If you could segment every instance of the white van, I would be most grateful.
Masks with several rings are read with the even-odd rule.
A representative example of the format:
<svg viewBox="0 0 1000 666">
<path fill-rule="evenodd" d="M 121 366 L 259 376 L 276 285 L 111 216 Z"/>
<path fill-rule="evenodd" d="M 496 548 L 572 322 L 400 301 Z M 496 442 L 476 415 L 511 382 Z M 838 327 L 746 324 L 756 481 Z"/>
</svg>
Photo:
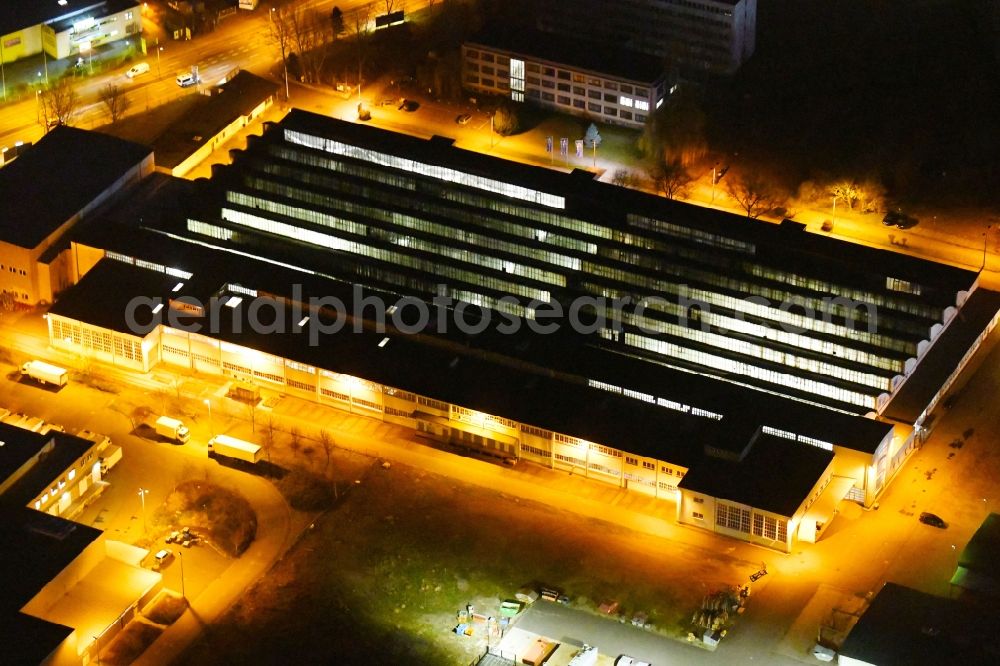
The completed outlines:
<svg viewBox="0 0 1000 666">
<path fill-rule="evenodd" d="M 142 62 L 134 65 L 126 72 L 126 76 L 131 79 L 135 77 L 149 72 L 150 68 L 149 63 Z"/>
<path fill-rule="evenodd" d="M 197 84 L 198 80 L 191 72 L 184 72 L 176 76 L 176 80 L 177 84 L 181 87 L 186 87 Z"/>
</svg>

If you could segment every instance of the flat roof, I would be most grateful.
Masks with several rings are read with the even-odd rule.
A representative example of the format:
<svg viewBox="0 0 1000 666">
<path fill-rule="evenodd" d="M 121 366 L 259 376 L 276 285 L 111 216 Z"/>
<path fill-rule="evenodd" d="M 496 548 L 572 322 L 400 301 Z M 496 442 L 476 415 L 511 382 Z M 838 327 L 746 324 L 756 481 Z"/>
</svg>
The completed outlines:
<svg viewBox="0 0 1000 666">
<path fill-rule="evenodd" d="M 21 505 L 26 505 L 37 497 L 90 449 L 95 446 L 94 442 L 63 433 L 53 432 L 43 438 L 47 441 L 53 439 L 53 447 L 41 455 L 40 460 L 3 494 L 4 500 Z"/>
<path fill-rule="evenodd" d="M 908 666 L 951 664 L 978 665 L 995 664 L 1000 658 L 1000 645 L 995 638 L 996 610 L 983 609 L 951 599 L 934 596 L 889 581 L 878 593 L 848 635 L 840 649 L 840 655 L 871 664 L 904 664 Z"/>
<path fill-rule="evenodd" d="M 111 187 L 130 169 L 140 163 L 153 152 L 150 148 L 103 134 L 67 126 L 57 126 L 10 164 L 0 169 L 0 200 L 6 203 L 0 210 L 0 240 L 28 249 L 33 248 Z"/>
<path fill-rule="evenodd" d="M 13 474 L 32 458 L 38 455 L 48 442 L 53 439 L 51 435 L 43 435 L 21 428 L 0 422 L 0 476 L 0 484 L 4 483 Z"/>
<path fill-rule="evenodd" d="M 218 92 L 202 99 L 179 119 L 164 130 L 153 144 L 157 165 L 169 168 L 176 167 L 240 116 L 248 115 L 255 108 L 267 99 L 274 96 L 278 89 L 277 84 L 242 69 L 234 78 L 218 87 Z"/>
<path fill-rule="evenodd" d="M 0 597 L 0 617 L 15 614 L 101 534 L 100 530 L 21 506 L 11 506 L 0 502 L 0 543 L 4 544 L 0 551 L 0 580 L 4 592 Z"/>
<path fill-rule="evenodd" d="M 664 61 L 658 57 L 618 47 L 596 46 L 592 40 L 577 39 L 564 35 L 533 30 L 512 30 L 499 26 L 494 25 L 485 27 L 468 40 L 464 45 L 488 47 L 527 57 L 531 57 L 625 80 L 651 85 L 665 74 Z"/>
<path fill-rule="evenodd" d="M 793 515 L 820 479 L 833 459 L 833 452 L 807 444 L 767 435 L 760 435 L 744 458 L 738 462 L 707 456 L 687 472 L 678 485 L 679 488 L 743 504 L 788 517 Z"/>
<path fill-rule="evenodd" d="M 958 565 L 965 568 L 990 577 L 998 584 L 1000 584 L 1000 514 L 990 513 L 974 534 L 960 555 Z"/>
<path fill-rule="evenodd" d="M 1000 309 L 1000 292 L 977 288 L 970 296 L 957 315 L 927 351 L 913 373 L 893 396 L 883 413 L 888 418 L 912 424 L 918 419 L 949 376 L 953 373 L 969 349 Z"/>
<path fill-rule="evenodd" d="M 0 645 L 3 645 L 3 655 L 5 663 L 14 664 L 42 664 L 60 644 L 74 632 L 73 628 L 44 620 L 19 612 L 9 612 L 0 616 Z"/>
<path fill-rule="evenodd" d="M 52 19 L 44 21 L 57 33 L 63 32 L 73 27 L 75 23 L 88 18 L 98 19 L 114 14 L 131 7 L 138 8 L 142 2 L 135 0 L 106 0 L 100 1 L 81 2 L 84 11 L 65 12 Z M 53 0 L 44 0 L 48 3 Z"/>
<path fill-rule="evenodd" d="M 490 329 L 475 337 L 456 334 L 447 339 L 467 353 L 498 354 L 561 374 L 598 380 L 724 415 L 734 421 L 765 425 L 872 454 L 893 426 L 886 423 L 631 357 L 598 346 L 563 325 L 557 335 L 536 336 L 524 329 L 520 335 L 501 335 Z M 128 234 L 98 219 L 78 234 L 79 240 L 196 273 L 193 281 L 188 279 L 181 293 L 207 299 L 227 281 L 275 294 L 288 295 L 292 284 L 302 284 L 306 294 L 336 296 L 349 304 L 352 297 L 350 283 L 320 278 L 273 265 L 252 258 L 226 254 L 141 229 Z M 124 318 L 124 306 L 135 294 L 167 295 L 180 279 L 149 270 L 105 267 L 102 261 L 101 271 L 58 300 L 51 312 L 122 332 L 130 332 Z M 262 351 L 288 353 L 290 358 L 304 362 L 312 355 L 291 341 L 277 346 L 275 341 L 263 339 L 256 342 Z M 431 367 L 421 382 L 432 398 L 450 388 L 447 381 L 429 384 L 437 375 Z M 384 383 L 401 388 L 398 379 L 388 377 Z M 169 187 L 162 188 L 169 202 L 174 200 Z M 136 217 L 141 213 L 129 206 L 127 216 Z M 106 270 L 120 277 L 100 278 Z M 643 403 L 644 409 L 664 409 Z M 150 208 L 160 210 L 154 199 Z M 399 295 L 386 295 L 387 299 L 395 300 Z M 449 337 L 437 331 L 435 337 Z M 165 183 L 177 181 L 163 177 Z M 379 293 L 366 289 L 367 294 Z"/>
</svg>

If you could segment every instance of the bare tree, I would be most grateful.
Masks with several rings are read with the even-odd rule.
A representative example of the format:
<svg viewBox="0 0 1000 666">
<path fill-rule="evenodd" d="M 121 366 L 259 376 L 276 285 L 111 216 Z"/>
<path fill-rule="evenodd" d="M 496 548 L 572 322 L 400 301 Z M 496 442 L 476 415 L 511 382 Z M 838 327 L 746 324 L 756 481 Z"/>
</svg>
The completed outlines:
<svg viewBox="0 0 1000 666">
<path fill-rule="evenodd" d="M 782 199 L 775 189 L 758 174 L 746 175 L 748 176 L 731 177 L 727 183 L 726 188 L 728 193 L 747 214 L 747 219 L 757 219 L 764 213 L 772 209 L 781 203 Z"/>
<path fill-rule="evenodd" d="M 388 14 L 392 13 L 395 6 L 395 0 L 383 0 L 385 9 L 384 14 Z"/>
<path fill-rule="evenodd" d="M 74 88 L 70 77 L 61 77 L 49 86 L 42 94 L 43 108 L 47 127 L 50 121 L 54 121 L 64 125 L 70 125 L 79 109 L 79 99 Z"/>
<path fill-rule="evenodd" d="M 372 4 L 367 4 L 357 8 L 353 13 L 349 24 L 350 28 L 351 36 L 355 43 L 358 62 L 358 90 L 359 100 L 361 97 L 361 87 L 363 67 L 366 53 L 366 48 L 369 37 L 369 26 L 372 10 Z"/>
<path fill-rule="evenodd" d="M 663 194 L 669 200 L 686 198 L 689 193 L 689 186 L 692 180 L 688 171 L 679 162 L 657 164 L 649 169 L 648 173 L 653 182 L 656 191 Z"/>
<path fill-rule="evenodd" d="M 334 40 L 334 29 L 330 21 L 326 18 L 317 9 L 297 9 L 287 14 L 287 25 L 290 30 L 291 40 L 300 62 L 303 75 L 307 82 L 319 82 L 328 54 L 327 46 Z"/>
<path fill-rule="evenodd" d="M 264 430 L 262 434 L 262 444 L 269 463 L 271 462 L 271 451 L 275 443 L 275 427 L 273 417 L 269 416 L 265 424 Z"/>
<path fill-rule="evenodd" d="M 325 455 L 326 464 L 324 468 L 324 474 L 329 471 L 332 453 L 335 446 L 335 442 L 328 430 L 321 429 L 318 434 L 319 442 Z"/>
<path fill-rule="evenodd" d="M 255 432 L 255 417 L 258 401 L 253 399 L 252 399 L 245 402 L 248 413 L 249 418 L 251 421 L 252 432 Z"/>
<path fill-rule="evenodd" d="M 284 73 L 286 86 L 286 97 L 288 92 L 288 60 L 293 44 L 291 20 L 294 10 L 286 6 L 282 6 L 269 12 L 269 33 L 272 42 L 278 47 Z"/>
<path fill-rule="evenodd" d="M 101 101 L 105 106 L 112 123 L 114 123 L 123 118 L 130 105 L 130 101 L 125 91 L 120 87 L 112 83 L 107 83 L 101 90 L 99 95 Z"/>
</svg>

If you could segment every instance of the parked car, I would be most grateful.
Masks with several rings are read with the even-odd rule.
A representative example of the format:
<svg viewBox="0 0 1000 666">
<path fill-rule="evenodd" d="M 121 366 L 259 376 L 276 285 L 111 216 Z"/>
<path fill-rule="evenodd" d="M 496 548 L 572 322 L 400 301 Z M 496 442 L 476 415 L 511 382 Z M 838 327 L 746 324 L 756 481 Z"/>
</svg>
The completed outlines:
<svg viewBox="0 0 1000 666">
<path fill-rule="evenodd" d="M 126 72 L 126 76 L 131 79 L 146 73 L 150 72 L 150 64 L 143 62 L 134 65 Z"/>
<path fill-rule="evenodd" d="M 407 99 L 403 98 L 399 104 L 398 109 L 408 112 L 413 112 L 419 108 L 419 102 L 412 100 Z"/>
<path fill-rule="evenodd" d="M 170 533 L 165 539 L 166 544 L 174 543 L 180 541 L 181 532 L 176 530 Z"/>
<path fill-rule="evenodd" d="M 168 565 L 174 559 L 174 552 L 168 549 L 162 549 L 155 554 L 154 559 L 154 565 L 157 570 L 161 569 Z"/>
<path fill-rule="evenodd" d="M 941 518 L 934 513 L 926 512 L 922 512 L 919 517 L 920 522 L 933 527 L 941 529 L 947 529 L 947 523 Z"/>
<path fill-rule="evenodd" d="M 886 226 L 894 226 L 900 229 L 908 229 L 917 225 L 919 221 L 915 218 L 907 215 L 898 210 L 888 212 L 883 218 L 882 223 Z"/>
<path fill-rule="evenodd" d="M 626 655 L 620 655 L 615 661 L 615 666 L 651 666 L 648 662 L 638 660 L 630 656 Z"/>
<path fill-rule="evenodd" d="M 456 123 L 460 125 L 464 125 L 468 124 L 471 119 L 471 114 L 466 113 L 459 115 L 456 119 Z"/>
<path fill-rule="evenodd" d="M 812 654 L 817 660 L 825 662 L 832 662 L 836 657 L 836 651 L 817 643 L 812 649 Z"/>
</svg>

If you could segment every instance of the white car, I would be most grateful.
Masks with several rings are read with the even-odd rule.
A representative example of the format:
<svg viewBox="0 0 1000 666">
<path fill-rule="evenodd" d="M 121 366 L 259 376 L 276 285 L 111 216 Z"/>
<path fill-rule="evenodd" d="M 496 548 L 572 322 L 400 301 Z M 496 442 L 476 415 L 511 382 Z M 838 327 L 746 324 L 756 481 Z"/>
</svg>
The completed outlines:
<svg viewBox="0 0 1000 666">
<path fill-rule="evenodd" d="M 817 660 L 825 662 L 831 662 L 836 658 L 836 651 L 816 643 L 812 649 L 812 654 Z"/>
<path fill-rule="evenodd" d="M 150 67 L 148 63 L 142 62 L 143 63 L 138 63 L 130 68 L 126 73 L 126 76 L 131 79 L 143 74 L 150 72 Z"/>
<path fill-rule="evenodd" d="M 622 655 L 617 658 L 615 662 L 615 666 L 650 666 L 649 662 L 640 661 L 630 656 Z"/>
</svg>

